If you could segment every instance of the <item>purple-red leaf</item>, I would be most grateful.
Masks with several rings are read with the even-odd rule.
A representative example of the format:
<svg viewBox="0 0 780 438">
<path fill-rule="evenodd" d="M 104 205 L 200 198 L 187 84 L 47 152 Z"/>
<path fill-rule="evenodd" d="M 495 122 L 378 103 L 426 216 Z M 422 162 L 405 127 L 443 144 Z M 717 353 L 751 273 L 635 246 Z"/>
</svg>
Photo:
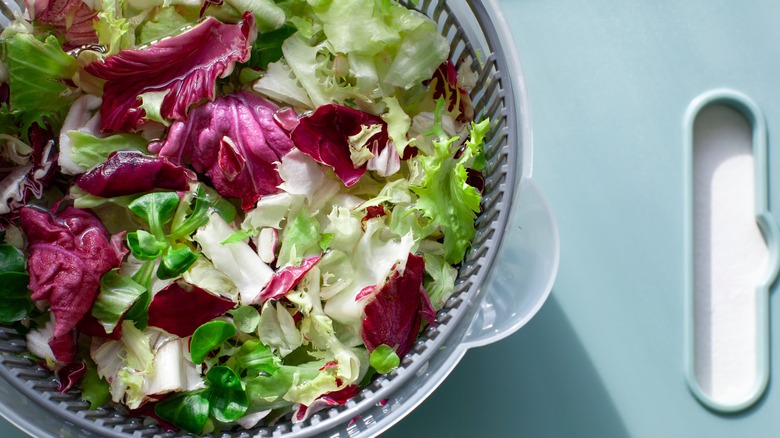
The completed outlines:
<svg viewBox="0 0 780 438">
<path fill-rule="evenodd" d="M 380 151 L 386 147 L 389 139 L 386 124 L 381 118 L 362 111 L 333 104 L 319 106 L 312 115 L 301 118 L 298 124 L 292 132 L 291 137 L 296 147 L 317 161 L 333 168 L 337 176 L 348 186 L 354 185 L 366 171 L 366 164 L 364 163 L 356 167 L 353 162 L 350 147 L 350 137 L 356 136 L 364 129 L 374 125 L 379 125 L 382 129 L 367 140 L 367 146 L 374 155 L 378 155 Z"/>
<path fill-rule="evenodd" d="M 68 391 L 80 381 L 86 372 L 86 365 L 83 361 L 69 364 L 59 369 L 56 374 L 59 380 L 57 388 L 57 391 L 64 393 Z"/>
<path fill-rule="evenodd" d="M 76 328 L 79 332 L 89 336 L 117 340 L 121 339 L 122 327 L 121 319 L 115 328 L 111 333 L 107 333 L 104 326 L 89 312 L 79 321 Z"/>
<path fill-rule="evenodd" d="M 234 302 L 214 295 L 198 287 L 179 280 L 171 284 L 155 295 L 148 309 L 149 318 L 148 325 L 161 328 L 166 331 L 181 337 L 190 336 L 201 325 L 223 314 L 235 306 Z"/>
<path fill-rule="evenodd" d="M 321 257 L 321 255 L 317 255 L 304 258 L 300 265 L 287 267 L 275 273 L 266 287 L 260 294 L 258 298 L 258 303 L 262 303 L 270 299 L 275 299 L 284 296 L 297 285 L 306 274 L 314 267 Z"/>
<path fill-rule="evenodd" d="M 358 385 L 353 384 L 346 386 L 342 389 L 324 394 L 316 399 L 314 401 L 310 406 L 300 405 L 294 415 L 294 422 L 300 422 L 304 421 L 313 414 L 331 406 L 342 405 L 346 403 L 351 398 L 355 396 L 359 392 L 360 388 Z"/>
<path fill-rule="evenodd" d="M 70 364 L 75 360 L 77 353 L 77 334 L 75 330 L 71 330 L 60 336 L 54 336 L 49 340 L 48 344 L 51 349 L 54 356 L 59 363 L 64 364 Z"/>
<path fill-rule="evenodd" d="M 428 297 L 423 287 L 424 267 L 424 258 L 410 253 L 403 274 L 396 270 L 392 274 L 388 280 L 365 307 L 365 317 L 362 323 L 364 342 L 369 352 L 373 351 L 376 347 L 383 344 L 394 348 L 399 358 L 403 358 L 411 349 L 421 325 L 421 317 L 425 308 L 424 301 Z"/>
<path fill-rule="evenodd" d="M 58 338 L 69 333 L 91 308 L 99 290 L 100 277 L 108 271 L 120 265 L 121 257 L 102 223 L 91 211 L 67 207 L 58 214 L 31 207 L 23 207 L 20 213 L 20 224 L 27 237 L 29 254 L 28 269 L 33 300 L 49 300 L 50 310 L 55 318 L 54 337 Z"/>
<path fill-rule="evenodd" d="M 167 91 L 160 110 L 162 117 L 168 120 L 185 120 L 189 106 L 206 99 L 213 100 L 216 92 L 215 87 L 217 78 L 225 77 L 231 73 L 236 62 L 244 62 L 249 58 L 251 47 L 257 35 L 254 15 L 248 12 L 243 15 L 242 21 L 236 24 L 223 24 L 211 16 L 190 30 L 176 36 L 164 39 L 143 49 L 133 50 L 124 50 L 102 62 L 95 62 L 86 67 L 87 72 L 106 81 L 101 109 L 101 130 L 135 131 L 144 122 L 145 110 L 141 108 L 140 94 Z"/>
<path fill-rule="evenodd" d="M 136 151 L 118 151 L 110 154 L 106 161 L 88 172 L 81 175 L 76 181 L 77 186 L 93 195 L 106 198 L 149 192 L 155 189 L 164 189 L 180 191 L 187 190 L 188 186 L 186 171 L 183 167 L 173 163 L 163 157 L 151 157 Z"/>
<path fill-rule="evenodd" d="M 79 46 L 98 43 L 98 38 L 92 22 L 97 18 L 98 13 L 94 11 L 82 0 L 32 0 L 27 2 L 27 11 L 32 11 L 34 21 L 50 25 L 53 31 L 64 38 L 63 49 L 67 51 Z"/>
<path fill-rule="evenodd" d="M 430 81 L 430 88 L 432 92 L 432 96 L 434 100 L 442 98 L 447 102 L 447 112 L 453 114 L 453 117 L 460 122 L 465 123 L 472 121 L 474 116 L 474 112 L 469 93 L 458 85 L 457 70 L 451 61 L 448 60 L 440 65 L 433 75 Z"/>
<path fill-rule="evenodd" d="M 224 197 L 240 198 L 244 209 L 250 209 L 261 196 L 278 192 L 277 186 L 283 182 L 276 169 L 276 163 L 294 147 L 288 135 L 273 118 L 278 108 L 274 104 L 249 92 L 240 92 L 235 94 L 223 96 L 193 109 L 185 122 L 175 122 L 169 129 L 168 137 L 163 141 L 150 144 L 150 150 L 177 163 L 190 162 L 195 171 L 209 177 L 215 189 Z"/>
</svg>

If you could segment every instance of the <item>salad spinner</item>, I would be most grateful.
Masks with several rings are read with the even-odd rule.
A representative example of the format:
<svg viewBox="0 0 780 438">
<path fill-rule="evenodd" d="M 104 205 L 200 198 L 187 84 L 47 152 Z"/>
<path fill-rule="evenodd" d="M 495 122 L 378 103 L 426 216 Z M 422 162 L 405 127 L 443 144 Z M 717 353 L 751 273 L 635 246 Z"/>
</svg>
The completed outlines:
<svg viewBox="0 0 780 438">
<path fill-rule="evenodd" d="M 455 292 L 437 316 L 438 324 L 425 330 L 397 369 L 376 379 L 345 404 L 318 412 L 302 423 L 280 422 L 247 430 L 237 428 L 210 435 L 224 437 L 305 437 L 316 436 L 339 437 L 375 436 L 395 424 L 425 399 L 447 376 L 469 349 L 495 342 L 513 333 L 533 317 L 547 298 L 557 271 L 559 251 L 557 228 L 544 196 L 531 177 L 532 155 L 530 122 L 522 73 L 510 33 L 495 0 L 419 1 L 401 3 L 425 14 L 437 23 L 439 30 L 451 43 L 450 59 L 471 59 L 477 82 L 472 92 L 476 121 L 488 116 L 494 123 L 485 143 L 488 165 L 485 171 L 486 183 L 481 212 L 476 222 L 477 234 L 460 270 Z M 104 436 L 109 437 L 169 437 L 187 435 L 183 432 L 166 432 L 158 424 L 129 416 L 110 406 L 92 411 L 77 391 L 59 393 L 54 375 L 22 355 L 26 350 L 25 339 L 10 328 L 0 326 L 0 376 L 5 382 L 0 385 L 0 415 L 30 435 L 44 437 Z M 4 0 L 0 5 L 0 29 L 8 25 L 24 6 L 23 0 Z"/>
</svg>

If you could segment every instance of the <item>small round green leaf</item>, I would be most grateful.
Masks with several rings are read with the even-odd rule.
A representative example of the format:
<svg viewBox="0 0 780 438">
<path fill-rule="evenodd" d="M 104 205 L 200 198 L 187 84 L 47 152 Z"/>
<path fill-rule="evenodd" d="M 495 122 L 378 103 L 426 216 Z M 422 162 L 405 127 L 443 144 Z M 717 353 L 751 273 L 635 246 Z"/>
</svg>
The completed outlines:
<svg viewBox="0 0 780 438">
<path fill-rule="evenodd" d="M 245 414 L 248 407 L 248 399 L 246 391 L 243 388 L 239 377 L 231 368 L 224 366 L 214 366 L 207 372 L 206 377 L 210 391 L 209 397 L 210 411 L 213 418 L 221 422 L 232 422 L 238 420 Z"/>
<path fill-rule="evenodd" d="M 400 359 L 394 349 L 385 344 L 381 344 L 370 353 L 370 359 L 369 357 L 370 364 L 379 374 L 386 374 L 397 368 L 400 364 Z"/>
<path fill-rule="evenodd" d="M 235 325 L 241 332 L 248 333 L 254 332 L 260 321 L 260 315 L 257 309 L 252 306 L 242 306 L 229 312 L 233 317 Z"/>
<path fill-rule="evenodd" d="M 183 393 L 166 399 L 158 403 L 155 407 L 155 413 L 161 418 L 180 428 L 195 434 L 201 433 L 209 417 L 209 402 L 206 391 L 194 391 L 196 392 Z"/>
<path fill-rule="evenodd" d="M 23 253 L 17 248 L 8 244 L 0 244 L 0 273 L 5 272 L 25 272 L 25 259 Z"/>
<path fill-rule="evenodd" d="M 139 230 L 127 234 L 126 239 L 128 247 L 133 255 L 140 260 L 155 260 L 163 254 L 163 252 L 168 246 L 167 242 L 160 241 L 152 234 L 143 230 Z"/>
<path fill-rule="evenodd" d="M 193 334 L 190 345 L 190 350 L 192 361 L 197 364 L 202 363 L 208 353 L 221 345 L 226 340 L 235 335 L 236 329 L 234 325 L 228 322 L 219 320 L 215 320 L 206 323 L 197 328 Z"/>
<path fill-rule="evenodd" d="M 168 248 L 163 255 L 159 266 L 157 270 L 157 277 L 161 279 L 170 279 L 178 277 L 192 266 L 198 258 L 200 254 L 194 253 L 187 245 L 176 245 Z"/>
<path fill-rule="evenodd" d="M 0 274 L 0 285 L 3 285 L 0 289 L 0 302 L 3 302 L 0 306 L 0 322 L 5 323 L 10 323 L 18 321 L 28 316 L 34 307 L 34 304 L 30 297 L 30 293 L 27 287 L 29 283 L 29 277 L 26 273 L 20 272 L 4 272 Z"/>
</svg>

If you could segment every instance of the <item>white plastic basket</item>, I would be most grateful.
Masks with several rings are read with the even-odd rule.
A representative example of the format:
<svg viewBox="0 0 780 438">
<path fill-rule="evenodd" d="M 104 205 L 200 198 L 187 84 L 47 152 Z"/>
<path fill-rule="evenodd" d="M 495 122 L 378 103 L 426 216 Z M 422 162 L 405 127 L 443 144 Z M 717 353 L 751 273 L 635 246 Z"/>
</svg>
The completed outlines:
<svg viewBox="0 0 780 438">
<path fill-rule="evenodd" d="M 440 30 L 451 42 L 451 60 L 470 59 L 478 82 L 472 93 L 477 119 L 490 116 L 493 126 L 486 140 L 487 170 L 481 213 L 477 221 L 477 235 L 460 271 L 455 292 L 437 316 L 439 324 L 426 329 L 398 369 L 377 379 L 346 403 L 315 414 L 305 422 L 297 424 L 282 421 L 271 427 L 260 426 L 251 430 L 236 429 L 215 436 L 254 437 L 304 437 L 317 436 L 340 437 L 375 436 L 397 422 L 423 401 L 448 375 L 468 349 L 497 341 L 513 333 L 531 319 L 547 298 L 557 271 L 559 252 L 557 229 L 545 198 L 531 178 L 532 160 L 531 135 L 524 82 L 511 36 L 494 0 L 465 0 L 445 1 L 420 0 L 414 7 L 436 21 Z M 9 328 L 0 326 L 0 415 L 33 436 L 174 437 L 184 433 L 166 432 L 155 424 L 144 424 L 143 420 L 130 417 L 110 407 L 90 411 L 77 389 L 65 394 L 56 392 L 56 382 L 52 374 L 19 355 L 26 351 L 24 339 Z M 13 0 L 0 2 L 0 29 L 22 8 Z"/>
</svg>

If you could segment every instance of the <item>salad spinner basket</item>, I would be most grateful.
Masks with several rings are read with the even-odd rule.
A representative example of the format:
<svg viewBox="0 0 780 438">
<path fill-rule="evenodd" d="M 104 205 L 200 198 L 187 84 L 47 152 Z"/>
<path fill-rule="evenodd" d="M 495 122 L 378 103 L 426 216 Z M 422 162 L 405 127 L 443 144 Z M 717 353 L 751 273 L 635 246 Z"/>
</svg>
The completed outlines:
<svg viewBox="0 0 780 438">
<path fill-rule="evenodd" d="M 475 74 L 476 84 L 471 93 L 477 120 L 489 117 L 493 126 L 486 139 L 487 170 L 481 213 L 477 221 L 477 235 L 460 270 L 455 292 L 437 316 L 438 324 L 427 328 L 396 370 L 375 380 L 344 405 L 328 408 L 297 424 L 285 421 L 248 430 L 238 428 L 212 435 L 222 437 L 301 437 L 318 436 L 337 437 L 374 436 L 389 428 L 418 405 L 443 381 L 469 348 L 494 342 L 514 332 L 528 321 L 542 305 L 551 289 L 558 265 L 558 239 L 555 224 L 544 197 L 531 177 L 531 136 L 524 85 L 512 38 L 494 0 L 419 0 L 416 6 L 409 2 L 401 2 L 422 12 L 436 22 L 440 31 L 451 43 L 451 61 L 467 60 Z M 184 432 L 167 432 L 155 423 L 131 417 L 111 406 L 91 411 L 76 389 L 64 394 L 56 392 L 57 382 L 51 373 L 22 356 L 26 350 L 25 339 L 12 329 L 0 326 L 0 414 L 21 429 L 34 436 L 170 437 L 184 435 Z M 0 28 L 6 27 L 23 6 L 23 0 L 1 0 Z"/>
</svg>

